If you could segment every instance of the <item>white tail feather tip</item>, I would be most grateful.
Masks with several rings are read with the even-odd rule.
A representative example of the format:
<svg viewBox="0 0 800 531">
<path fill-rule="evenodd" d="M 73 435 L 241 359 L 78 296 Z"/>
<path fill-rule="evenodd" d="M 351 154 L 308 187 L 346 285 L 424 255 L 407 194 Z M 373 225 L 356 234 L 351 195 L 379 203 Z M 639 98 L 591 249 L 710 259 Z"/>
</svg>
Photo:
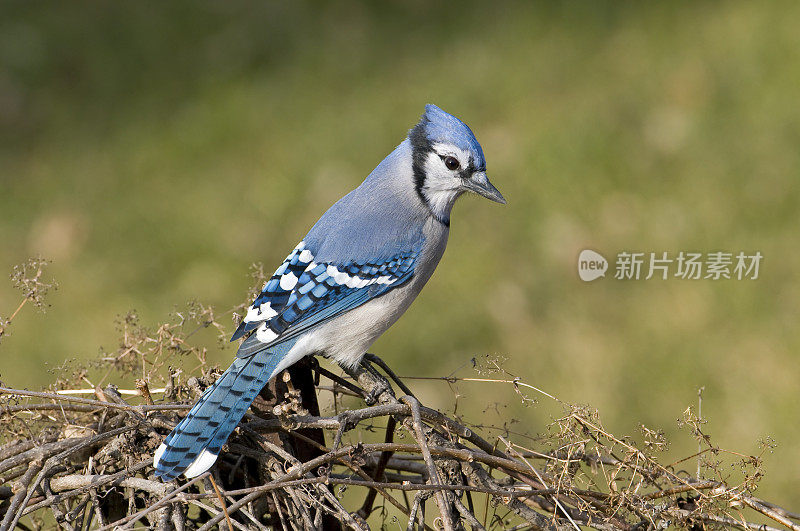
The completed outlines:
<svg viewBox="0 0 800 531">
<path fill-rule="evenodd" d="M 203 449 L 196 459 L 194 460 L 184 472 L 184 476 L 187 478 L 192 478 L 197 476 L 208 470 L 215 462 L 218 456 L 218 455 L 212 453 L 206 449 Z"/>
<path fill-rule="evenodd" d="M 162 443 L 157 449 L 154 454 L 153 463 L 154 468 L 157 468 L 162 455 L 167 448 L 167 446 L 166 445 Z"/>
</svg>

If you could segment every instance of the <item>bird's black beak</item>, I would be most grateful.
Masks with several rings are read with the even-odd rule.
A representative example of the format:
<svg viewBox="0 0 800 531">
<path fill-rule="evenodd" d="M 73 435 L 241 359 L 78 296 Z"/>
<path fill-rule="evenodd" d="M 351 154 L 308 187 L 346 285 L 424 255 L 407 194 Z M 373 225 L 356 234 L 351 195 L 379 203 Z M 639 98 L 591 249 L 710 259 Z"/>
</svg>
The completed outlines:
<svg viewBox="0 0 800 531">
<path fill-rule="evenodd" d="M 472 174 L 472 175 L 469 179 L 465 181 L 464 185 L 466 189 L 484 197 L 492 201 L 502 204 L 506 204 L 507 202 L 500 192 L 492 184 L 489 180 L 485 172 L 481 171 Z"/>
</svg>

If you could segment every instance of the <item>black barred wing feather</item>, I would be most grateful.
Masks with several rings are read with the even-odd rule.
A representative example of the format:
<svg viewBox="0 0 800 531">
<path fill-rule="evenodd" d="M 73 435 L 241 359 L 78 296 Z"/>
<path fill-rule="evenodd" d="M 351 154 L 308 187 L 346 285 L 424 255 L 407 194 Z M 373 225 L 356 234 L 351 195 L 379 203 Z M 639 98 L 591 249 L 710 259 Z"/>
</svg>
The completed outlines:
<svg viewBox="0 0 800 531">
<path fill-rule="evenodd" d="M 313 255 L 305 246 L 305 242 L 301 241 L 289 255 L 266 283 L 252 305 L 248 308 L 247 313 L 239 327 L 232 336 L 231 341 L 238 339 L 258 327 L 261 323 L 274 317 L 283 310 L 293 290 L 297 285 L 299 279 L 312 261 Z"/>
<path fill-rule="evenodd" d="M 248 311 L 248 315 L 233 338 L 240 337 L 251 330 L 256 330 L 241 346 L 237 355 L 241 357 L 248 356 L 271 345 L 289 340 L 329 319 L 352 309 L 401 285 L 413 276 L 414 268 L 419 252 L 418 248 L 404 252 L 400 252 L 388 259 L 367 261 L 353 261 L 346 264 L 318 263 L 310 261 L 298 276 L 297 271 L 303 262 L 301 257 L 303 250 L 296 251 L 297 265 L 293 265 L 293 254 L 289 257 L 273 276 Z M 295 280 L 283 281 L 288 274 L 296 275 Z"/>
</svg>

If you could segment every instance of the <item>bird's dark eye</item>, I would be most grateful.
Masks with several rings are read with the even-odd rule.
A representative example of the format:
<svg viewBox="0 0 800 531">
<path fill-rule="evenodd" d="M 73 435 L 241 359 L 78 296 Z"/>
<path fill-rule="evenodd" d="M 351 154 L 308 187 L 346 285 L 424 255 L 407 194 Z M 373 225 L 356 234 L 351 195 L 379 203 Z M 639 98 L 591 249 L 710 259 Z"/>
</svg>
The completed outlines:
<svg viewBox="0 0 800 531">
<path fill-rule="evenodd" d="M 454 170 L 452 171 L 459 169 L 460 165 L 459 161 L 454 157 L 452 156 L 444 156 L 443 160 L 446 166 L 449 170 Z"/>
</svg>

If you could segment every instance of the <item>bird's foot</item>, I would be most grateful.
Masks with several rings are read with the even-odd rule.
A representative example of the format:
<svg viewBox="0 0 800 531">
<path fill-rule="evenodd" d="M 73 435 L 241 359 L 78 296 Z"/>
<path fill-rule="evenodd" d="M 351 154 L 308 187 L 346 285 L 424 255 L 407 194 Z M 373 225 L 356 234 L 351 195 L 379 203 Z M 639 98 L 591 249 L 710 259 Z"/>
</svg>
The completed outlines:
<svg viewBox="0 0 800 531">
<path fill-rule="evenodd" d="M 362 368 L 371 376 L 365 399 L 367 405 L 374 405 L 380 402 L 380 398 L 385 393 L 390 393 L 393 397 L 394 391 L 387 379 L 372 366 L 370 357 L 375 355 L 367 354 L 361 362 Z"/>
<path fill-rule="evenodd" d="M 385 379 L 381 378 L 380 379 L 376 379 L 374 384 L 367 392 L 366 396 L 364 398 L 365 402 L 369 407 L 380 402 L 380 398 L 384 393 L 392 391 L 391 387 Z"/>
<path fill-rule="evenodd" d="M 371 406 L 380 403 L 389 402 L 394 399 L 394 390 L 386 378 L 375 369 L 367 359 L 363 359 L 355 366 L 342 366 L 343 370 L 357 383 L 360 388 L 354 387 L 363 397 L 367 405 Z"/>
</svg>

